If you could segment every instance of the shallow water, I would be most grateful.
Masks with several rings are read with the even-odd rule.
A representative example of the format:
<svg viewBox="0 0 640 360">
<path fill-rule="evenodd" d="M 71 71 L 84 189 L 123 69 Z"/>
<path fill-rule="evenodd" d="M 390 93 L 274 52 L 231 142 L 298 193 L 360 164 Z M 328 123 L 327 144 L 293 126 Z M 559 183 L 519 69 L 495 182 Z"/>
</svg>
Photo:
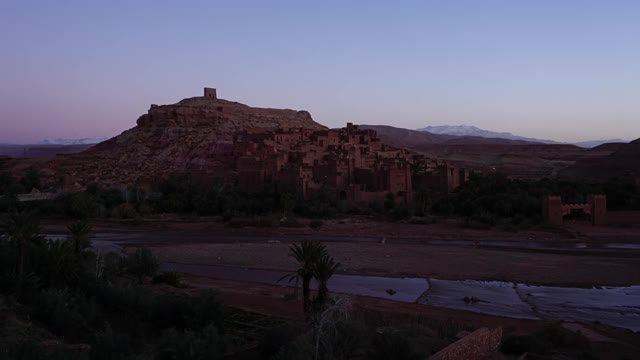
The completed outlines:
<svg viewBox="0 0 640 360">
<path fill-rule="evenodd" d="M 513 318 L 563 320 L 590 322 L 595 321 L 640 332 L 640 286 L 591 288 L 592 289 L 537 286 L 496 281 L 461 281 L 417 278 L 397 278 L 345 275 L 335 275 L 329 282 L 330 292 L 383 298 L 405 302 L 411 302 Z M 257 282 L 271 285 L 288 286 L 293 284 L 286 281 L 277 281 L 287 272 L 263 270 L 251 270 L 217 266 L 165 263 L 160 267 L 164 271 L 176 271 L 225 280 Z M 464 302 L 465 297 L 476 297 L 479 302 Z M 396 292 L 392 295 L 387 290 Z"/>
<path fill-rule="evenodd" d="M 594 321 L 640 331 L 640 286 L 590 288 L 592 289 L 560 287 L 537 286 L 496 281 L 460 281 L 418 278 L 396 278 L 337 274 L 329 282 L 330 292 L 352 295 L 358 295 L 425 304 L 513 318 L 562 320 L 590 322 Z M 286 280 L 278 281 L 288 273 L 280 271 L 256 270 L 207 265 L 164 263 L 160 266 L 162 271 L 177 271 L 202 276 L 226 280 L 252 282 L 283 286 L 294 286 Z M 504 242 L 444 241 L 426 241 L 422 243 L 437 245 L 473 245 L 528 248 L 547 247 L 557 244 L 561 247 L 588 248 L 605 248 L 631 251 L 640 249 L 640 244 L 601 243 L 596 245 L 581 243 Z M 99 252 L 121 252 L 124 244 L 144 243 L 158 238 L 151 234 L 118 234 L 98 233 L 93 237 L 92 250 Z M 64 239 L 66 235 L 46 235 L 53 240 Z M 237 239 L 255 241 L 258 237 L 245 236 Z M 478 302 L 464 302 L 465 297 L 476 297 Z M 175 237 L 172 241 L 180 242 Z"/>
</svg>

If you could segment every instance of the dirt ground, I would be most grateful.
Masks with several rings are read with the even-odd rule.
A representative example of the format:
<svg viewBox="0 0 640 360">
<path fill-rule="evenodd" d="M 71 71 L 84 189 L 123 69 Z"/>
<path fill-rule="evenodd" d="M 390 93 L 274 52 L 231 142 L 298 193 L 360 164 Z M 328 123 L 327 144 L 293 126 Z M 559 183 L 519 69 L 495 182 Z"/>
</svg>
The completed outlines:
<svg viewBox="0 0 640 360">
<path fill-rule="evenodd" d="M 571 286 L 640 285 L 640 250 L 574 249 L 558 246 L 579 243 L 597 244 L 607 242 L 640 244 L 640 228 L 596 227 L 581 222 L 569 223 L 560 229 L 519 231 L 481 230 L 462 227 L 457 220 L 443 220 L 433 225 L 418 225 L 376 221 L 356 217 L 328 221 L 317 231 L 303 225 L 309 220 L 299 220 L 303 228 L 230 228 L 212 219 L 200 218 L 195 221 L 177 221 L 173 219 L 157 219 L 133 226 L 116 222 L 95 223 L 94 232 L 144 233 L 146 240 L 142 245 L 152 248 L 163 261 L 190 264 L 204 264 L 256 269 L 291 270 L 296 264 L 287 256 L 289 243 L 302 238 L 324 241 L 332 255 L 342 264 L 340 273 L 400 277 L 427 277 L 445 279 L 499 280 L 544 285 Z M 513 242 L 513 247 L 495 247 L 447 244 L 459 240 L 474 242 L 498 241 L 509 244 Z M 536 242 L 550 245 L 540 248 L 516 248 L 520 242 Z M 64 231 L 64 225 L 52 223 L 47 226 L 47 231 Z M 437 245 L 424 244 L 434 240 L 444 242 Z"/>
<path fill-rule="evenodd" d="M 291 258 L 287 256 L 289 243 L 301 237 L 325 241 L 330 253 L 342 264 L 340 273 L 400 277 L 426 277 L 455 280 L 465 279 L 482 280 L 497 280 L 544 285 L 572 286 L 633 285 L 640 284 L 640 250 L 574 249 L 558 247 L 559 244 L 616 242 L 640 244 L 640 228 L 595 227 L 578 223 L 569 224 L 562 229 L 512 232 L 464 228 L 452 221 L 430 225 L 418 225 L 373 221 L 362 219 L 329 220 L 318 231 L 307 228 L 230 228 L 216 222 L 178 222 L 152 223 L 133 228 L 123 228 L 119 223 L 111 226 L 99 225 L 95 231 L 148 231 L 149 241 L 144 245 L 153 249 L 163 261 L 190 264 L 204 264 L 256 269 L 292 270 L 295 265 Z M 515 247 L 492 247 L 469 245 L 448 245 L 447 241 L 461 240 L 476 242 L 489 241 L 512 242 Z M 542 248 L 516 248 L 519 242 L 534 242 L 550 244 Z M 438 245 L 430 245 L 423 242 L 432 240 L 443 241 Z"/>
</svg>

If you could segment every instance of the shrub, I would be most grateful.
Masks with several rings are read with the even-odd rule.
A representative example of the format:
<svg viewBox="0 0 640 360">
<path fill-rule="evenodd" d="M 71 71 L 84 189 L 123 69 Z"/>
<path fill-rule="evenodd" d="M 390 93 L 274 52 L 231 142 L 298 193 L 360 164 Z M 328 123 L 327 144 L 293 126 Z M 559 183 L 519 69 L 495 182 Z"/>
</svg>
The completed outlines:
<svg viewBox="0 0 640 360">
<path fill-rule="evenodd" d="M 426 225 L 435 223 L 435 218 L 428 216 L 424 216 L 420 217 L 416 216 L 411 216 L 407 221 L 408 223 L 413 224 Z"/>
<path fill-rule="evenodd" d="M 149 319 L 161 328 L 174 327 L 180 329 L 187 329 L 198 330 L 206 327 L 210 325 L 214 325 L 218 328 L 222 328 L 225 312 L 224 305 L 218 293 L 213 291 L 204 291 L 199 296 L 194 298 L 169 294 L 157 296 L 153 299 Z"/>
<path fill-rule="evenodd" d="M 152 281 L 155 284 L 159 284 L 163 283 L 175 287 L 184 287 L 185 285 L 181 282 L 182 278 L 182 274 L 177 272 L 169 271 L 167 272 L 163 272 L 155 276 Z"/>
<path fill-rule="evenodd" d="M 313 359 L 314 355 L 314 347 L 310 340 L 307 336 L 298 336 L 295 340 L 288 343 L 280 349 L 277 353 L 272 359 L 275 360 L 304 360 Z"/>
<path fill-rule="evenodd" d="M 190 299 L 184 296 L 178 296 L 169 294 L 155 296 L 153 299 L 149 319 L 161 329 L 172 327 L 180 329 L 192 328 L 195 321 L 195 309 L 193 304 Z"/>
<path fill-rule="evenodd" d="M 110 252 L 105 254 L 101 254 L 102 260 L 102 269 L 101 274 L 104 281 L 110 282 L 114 278 L 123 274 L 124 269 L 126 266 L 126 258 L 124 258 L 120 255 L 114 252 Z"/>
<path fill-rule="evenodd" d="M 192 300 L 195 301 L 195 320 L 196 318 L 195 327 L 203 327 L 210 324 L 215 324 L 220 331 L 224 330 L 222 326 L 226 311 L 225 305 L 219 293 L 213 290 L 205 290 L 196 298 Z"/>
<path fill-rule="evenodd" d="M 586 349 L 590 348 L 590 343 L 588 339 L 582 335 L 564 328 L 559 323 L 553 323 L 546 326 L 534 335 L 541 340 L 549 343 L 557 347 L 566 347 Z"/>
<path fill-rule="evenodd" d="M 508 336 L 503 342 L 501 346 L 501 352 L 507 354 L 511 354 L 518 355 L 526 352 L 529 353 L 546 353 L 549 349 L 549 345 L 543 341 L 533 336 Z"/>
<path fill-rule="evenodd" d="M 31 304 L 36 300 L 39 294 L 40 284 L 40 279 L 33 273 L 27 273 L 20 275 L 13 273 L 6 273 L 0 277 L 0 292 L 7 294 L 15 294 L 18 301 L 19 301 L 25 304 Z"/>
<path fill-rule="evenodd" d="M 173 328 L 167 330 L 163 333 L 159 342 L 160 346 L 154 355 L 153 359 L 182 360 L 194 359 L 201 360 L 212 360 L 224 358 L 224 344 L 215 326 L 211 325 L 198 332 L 187 330 L 180 331 Z"/>
<path fill-rule="evenodd" d="M 284 324 L 269 329 L 265 332 L 258 345 L 258 350 L 262 359 L 271 359 L 276 354 L 287 344 L 295 339 L 300 332 L 298 328 L 288 324 Z"/>
<path fill-rule="evenodd" d="M 315 220 L 311 220 L 309 224 L 309 227 L 313 229 L 318 229 L 324 225 L 324 223 L 322 220 L 314 219 Z"/>
<path fill-rule="evenodd" d="M 111 213 L 111 217 L 115 218 L 124 219 L 134 219 L 139 217 L 139 215 L 133 205 L 127 203 L 123 203 L 114 208 Z"/>
<path fill-rule="evenodd" d="M 135 252 L 129 255 L 125 263 L 126 272 L 138 278 L 139 283 L 142 283 L 144 276 L 154 276 L 159 267 L 159 262 L 156 256 L 149 250 L 145 248 L 138 248 Z"/>
<path fill-rule="evenodd" d="M 66 290 L 52 289 L 48 289 L 41 292 L 34 307 L 34 316 L 47 325 L 56 334 L 62 337 L 72 339 L 83 339 L 88 333 L 84 320 L 75 307 L 76 303 L 74 297 Z"/>
<path fill-rule="evenodd" d="M 288 217 L 282 221 L 280 221 L 280 227 L 291 228 L 301 228 L 305 227 L 305 225 L 293 217 Z"/>
<path fill-rule="evenodd" d="M 362 342 L 364 331 L 360 325 L 352 321 L 343 320 L 335 323 L 333 327 L 325 330 L 321 339 L 321 347 L 319 352 L 322 354 L 321 358 L 328 359 L 351 359 L 353 355 Z"/>
<path fill-rule="evenodd" d="M 407 337 L 396 331 L 387 330 L 375 338 L 368 352 L 368 359 L 375 360 L 416 360 L 424 358 L 420 354 L 416 353 L 412 344 Z"/>
</svg>

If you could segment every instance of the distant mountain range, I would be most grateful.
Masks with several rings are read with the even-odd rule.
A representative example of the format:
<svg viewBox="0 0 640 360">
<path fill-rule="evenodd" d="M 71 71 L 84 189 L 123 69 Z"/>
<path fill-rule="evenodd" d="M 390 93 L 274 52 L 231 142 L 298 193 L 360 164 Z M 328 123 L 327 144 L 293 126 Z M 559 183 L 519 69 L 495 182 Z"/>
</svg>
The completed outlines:
<svg viewBox="0 0 640 360">
<path fill-rule="evenodd" d="M 460 136 L 467 136 L 489 138 L 496 138 L 520 141 L 535 142 L 549 144 L 567 144 L 551 140 L 540 139 L 518 136 L 508 132 L 496 132 L 482 129 L 474 126 L 462 125 L 454 126 L 446 125 L 444 126 L 429 126 L 417 129 L 419 131 L 428 132 L 434 134 Z M 612 139 L 608 140 L 596 140 L 572 143 L 573 144 L 585 148 L 592 148 L 607 143 L 627 143 L 628 141 L 620 139 Z"/>
<path fill-rule="evenodd" d="M 41 145 L 85 145 L 96 144 L 108 140 L 105 138 L 89 138 L 71 139 L 59 138 L 57 139 L 46 139 L 41 141 L 36 144 Z"/>
</svg>

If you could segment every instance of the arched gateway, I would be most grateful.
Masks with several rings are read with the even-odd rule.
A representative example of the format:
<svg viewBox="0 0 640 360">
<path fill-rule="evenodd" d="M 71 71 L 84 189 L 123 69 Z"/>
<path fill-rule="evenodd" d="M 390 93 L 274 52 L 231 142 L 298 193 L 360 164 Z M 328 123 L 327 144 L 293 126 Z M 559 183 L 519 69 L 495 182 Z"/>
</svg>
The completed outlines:
<svg viewBox="0 0 640 360">
<path fill-rule="evenodd" d="M 545 196 L 543 199 L 543 218 L 546 223 L 556 225 L 563 225 L 563 217 L 570 214 L 572 210 L 580 209 L 587 215 L 589 216 L 593 225 L 607 225 L 607 214 L 606 195 L 588 195 L 588 202 L 583 204 L 562 204 L 561 197 L 559 196 Z"/>
</svg>

